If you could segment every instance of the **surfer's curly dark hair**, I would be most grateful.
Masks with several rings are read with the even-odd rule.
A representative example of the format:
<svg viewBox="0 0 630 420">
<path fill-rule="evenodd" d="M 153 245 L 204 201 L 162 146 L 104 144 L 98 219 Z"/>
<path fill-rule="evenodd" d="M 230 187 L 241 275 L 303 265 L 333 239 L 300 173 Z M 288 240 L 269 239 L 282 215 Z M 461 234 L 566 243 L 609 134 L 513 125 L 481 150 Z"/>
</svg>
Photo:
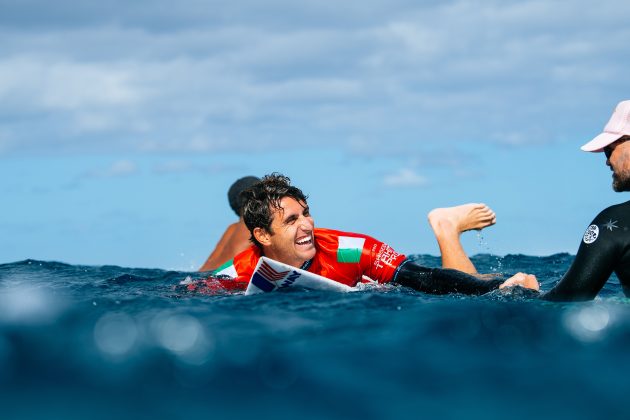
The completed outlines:
<svg viewBox="0 0 630 420">
<path fill-rule="evenodd" d="M 298 188 L 290 184 L 290 178 L 279 173 L 274 173 L 266 175 L 258 182 L 253 185 L 249 188 L 241 192 L 242 212 L 244 222 L 250 232 L 251 236 L 250 240 L 259 247 L 263 247 L 255 238 L 253 234 L 254 229 L 258 227 L 263 229 L 270 233 L 273 233 L 271 226 L 274 212 L 280 208 L 280 201 L 285 197 L 289 197 L 294 199 L 299 202 L 306 204 L 308 197 Z"/>
</svg>

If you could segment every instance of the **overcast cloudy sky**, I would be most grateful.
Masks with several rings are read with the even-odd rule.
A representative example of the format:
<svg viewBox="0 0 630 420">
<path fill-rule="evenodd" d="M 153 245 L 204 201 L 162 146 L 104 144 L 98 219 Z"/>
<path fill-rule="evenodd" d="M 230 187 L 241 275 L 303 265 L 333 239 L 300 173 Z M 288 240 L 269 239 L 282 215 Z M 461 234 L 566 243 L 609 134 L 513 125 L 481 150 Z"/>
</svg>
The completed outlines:
<svg viewBox="0 0 630 420">
<path fill-rule="evenodd" d="M 600 132 L 617 102 L 630 98 L 630 2 L 619 0 L 555 2 L 539 1 L 422 1 L 388 0 L 338 1 L 236 0 L 229 3 L 203 0 L 85 1 L 0 0 L 0 209 L 0 263 L 30 258 L 86 264 L 109 264 L 189 270 L 199 267 L 232 217 L 224 195 L 233 180 L 245 175 L 283 171 L 309 194 L 317 225 L 367 233 L 386 241 L 404 253 L 438 253 L 424 218 L 431 208 L 481 200 L 496 209 L 500 222 L 481 238 L 469 234 L 465 242 L 468 252 L 544 254 L 576 251 L 584 229 L 601 208 L 627 198 L 610 190 L 610 175 L 602 156 L 580 152 L 579 146 Z"/>
</svg>

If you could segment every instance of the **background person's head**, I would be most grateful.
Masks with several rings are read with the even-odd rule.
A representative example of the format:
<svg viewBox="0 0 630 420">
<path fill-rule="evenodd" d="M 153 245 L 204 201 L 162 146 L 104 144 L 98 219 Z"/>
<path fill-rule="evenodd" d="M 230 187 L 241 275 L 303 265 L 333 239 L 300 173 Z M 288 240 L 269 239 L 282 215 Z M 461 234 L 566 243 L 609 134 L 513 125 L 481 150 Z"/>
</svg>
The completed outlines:
<svg viewBox="0 0 630 420">
<path fill-rule="evenodd" d="M 610 167 L 613 172 L 613 180 L 612 184 L 613 190 L 617 192 L 630 191 L 630 136 L 624 136 L 604 148 L 604 152 L 606 156 L 606 164 Z"/>
<path fill-rule="evenodd" d="M 619 103 L 616 107 L 603 132 L 581 147 L 582 150 L 592 152 L 604 152 L 606 157 L 606 164 L 610 167 L 613 172 L 613 179 L 612 186 L 615 191 L 619 192 L 624 191 L 630 191 L 630 141 L 630 104 L 630 100 L 626 100 Z"/>
<path fill-rule="evenodd" d="M 625 136 L 630 136 L 630 100 L 626 100 L 620 102 L 615 108 L 611 117 L 604 128 L 603 132 L 581 147 L 582 151 L 593 152 L 603 152 L 604 148 Z"/>
<path fill-rule="evenodd" d="M 242 192 L 256 183 L 260 181 L 260 178 L 253 176 L 247 176 L 239 179 L 232 184 L 228 191 L 228 198 L 229 204 L 232 209 L 239 217 L 241 216 L 242 204 L 243 200 L 241 194 Z"/>
<path fill-rule="evenodd" d="M 263 177 L 260 182 L 243 192 L 243 219 L 252 236 L 251 241 L 262 249 L 263 245 L 256 237 L 255 230 L 259 229 L 273 239 L 276 234 L 272 226 L 275 218 L 277 223 L 281 222 L 284 215 L 283 203 L 287 206 L 291 206 L 291 211 L 297 214 L 298 219 L 306 215 L 309 219 L 308 214 L 307 196 L 298 188 L 291 185 L 288 177 L 277 173 L 273 173 Z M 303 239 L 298 228 L 291 238 L 288 238 L 300 254 L 301 246 L 298 242 Z M 312 218 L 309 222 L 312 230 Z"/>
</svg>

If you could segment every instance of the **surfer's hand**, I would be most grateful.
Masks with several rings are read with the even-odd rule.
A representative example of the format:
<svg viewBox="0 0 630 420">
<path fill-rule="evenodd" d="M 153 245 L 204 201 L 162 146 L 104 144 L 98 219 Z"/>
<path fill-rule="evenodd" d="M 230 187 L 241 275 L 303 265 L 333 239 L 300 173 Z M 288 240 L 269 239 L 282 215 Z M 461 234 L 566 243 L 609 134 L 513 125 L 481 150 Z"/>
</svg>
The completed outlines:
<svg viewBox="0 0 630 420">
<path fill-rule="evenodd" d="M 536 276 L 520 272 L 510 278 L 500 285 L 499 288 L 518 286 L 534 290 L 539 291 L 539 286 Z"/>
</svg>

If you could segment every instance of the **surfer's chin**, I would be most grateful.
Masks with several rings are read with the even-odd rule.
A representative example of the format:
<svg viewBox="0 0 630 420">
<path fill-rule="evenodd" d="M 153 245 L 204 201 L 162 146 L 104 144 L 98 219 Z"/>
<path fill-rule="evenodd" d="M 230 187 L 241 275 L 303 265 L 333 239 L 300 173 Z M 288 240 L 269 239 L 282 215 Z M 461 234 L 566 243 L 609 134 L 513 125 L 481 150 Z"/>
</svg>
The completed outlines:
<svg viewBox="0 0 630 420">
<path fill-rule="evenodd" d="M 630 173 L 623 173 L 621 174 L 613 173 L 613 178 L 612 187 L 615 192 L 621 192 L 630 191 Z"/>
<path fill-rule="evenodd" d="M 311 244 L 298 246 L 295 254 L 299 255 L 300 259 L 304 261 L 304 262 L 309 260 L 313 258 L 314 257 L 316 253 L 316 249 L 313 243 L 309 243 Z"/>
</svg>

